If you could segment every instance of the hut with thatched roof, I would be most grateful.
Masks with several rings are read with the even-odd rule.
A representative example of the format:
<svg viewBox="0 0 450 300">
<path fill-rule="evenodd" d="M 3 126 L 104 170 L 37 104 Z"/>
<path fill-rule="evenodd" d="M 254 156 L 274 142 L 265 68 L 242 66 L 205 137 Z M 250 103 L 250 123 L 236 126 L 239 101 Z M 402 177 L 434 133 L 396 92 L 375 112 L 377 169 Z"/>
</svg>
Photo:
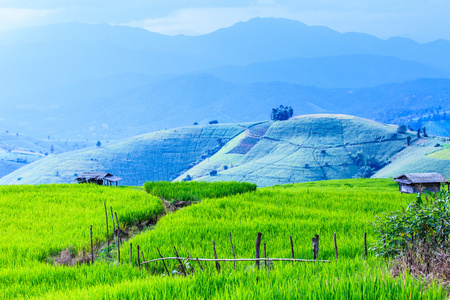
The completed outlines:
<svg viewBox="0 0 450 300">
<path fill-rule="evenodd" d="M 117 187 L 119 181 L 123 180 L 122 178 L 118 177 L 115 176 L 109 173 L 101 172 L 83 172 L 77 179 L 78 183 L 95 183 L 101 185 L 113 185 L 114 182 Z"/>
<path fill-rule="evenodd" d="M 448 180 L 441 174 L 437 173 L 407 173 L 393 179 L 399 184 L 399 191 L 402 193 L 419 193 L 424 191 L 437 192 L 441 191 L 441 184 L 447 184 L 447 188 L 450 189 L 450 184 Z"/>
</svg>

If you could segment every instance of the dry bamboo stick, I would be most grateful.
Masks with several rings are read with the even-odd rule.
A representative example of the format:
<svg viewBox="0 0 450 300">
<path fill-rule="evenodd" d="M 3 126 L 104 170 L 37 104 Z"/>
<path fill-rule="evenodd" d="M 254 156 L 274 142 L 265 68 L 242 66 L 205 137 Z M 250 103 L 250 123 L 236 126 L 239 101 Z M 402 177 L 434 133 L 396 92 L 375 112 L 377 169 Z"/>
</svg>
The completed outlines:
<svg viewBox="0 0 450 300">
<path fill-rule="evenodd" d="M 164 267 L 169 277 L 170 277 L 170 274 L 168 269 L 164 261 L 165 260 L 162 260 Z M 157 250 L 158 252 L 162 259 L 163 258 L 164 258 L 161 253 L 158 247 Z"/>
<path fill-rule="evenodd" d="M 93 241 L 93 236 L 92 229 L 93 225 L 90 225 L 90 234 L 91 250 L 91 264 L 95 263 L 94 262 L 94 256 Z"/>
<path fill-rule="evenodd" d="M 196 258 L 171 257 L 165 257 L 163 258 L 155 259 L 143 262 L 140 264 L 144 264 L 152 262 L 167 260 L 179 260 L 177 259 L 186 260 L 192 260 L 216 262 L 222 261 L 226 261 L 230 262 L 235 261 L 288 261 L 309 262 L 319 262 L 330 263 L 330 261 L 328 260 L 317 260 L 303 259 L 281 258 L 246 258 L 230 259 L 220 258 L 216 259 Z"/>
</svg>

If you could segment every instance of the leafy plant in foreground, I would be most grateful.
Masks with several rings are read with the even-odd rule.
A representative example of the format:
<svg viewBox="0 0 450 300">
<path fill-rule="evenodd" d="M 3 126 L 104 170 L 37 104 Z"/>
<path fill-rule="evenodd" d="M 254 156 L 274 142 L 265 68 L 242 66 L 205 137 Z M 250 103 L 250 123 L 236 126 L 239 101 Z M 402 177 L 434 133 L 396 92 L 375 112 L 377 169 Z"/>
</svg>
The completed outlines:
<svg viewBox="0 0 450 300">
<path fill-rule="evenodd" d="M 410 203 L 406 210 L 394 212 L 378 216 L 373 224 L 375 232 L 378 236 L 378 240 L 372 248 L 379 256 L 390 257 L 398 255 L 414 245 L 420 243 L 424 245 L 429 249 L 435 249 L 442 248 L 444 243 L 448 241 L 450 232 L 450 198 L 447 192 L 441 192 L 435 196 L 428 192 L 425 196 L 425 200 L 419 195 L 414 202 Z"/>
</svg>

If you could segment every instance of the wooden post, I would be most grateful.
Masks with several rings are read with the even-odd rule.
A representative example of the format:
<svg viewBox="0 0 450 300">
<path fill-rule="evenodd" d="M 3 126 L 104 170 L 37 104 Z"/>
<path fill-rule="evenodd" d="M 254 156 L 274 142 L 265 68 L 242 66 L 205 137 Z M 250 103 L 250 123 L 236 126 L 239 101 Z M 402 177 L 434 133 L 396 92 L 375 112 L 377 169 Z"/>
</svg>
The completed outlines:
<svg viewBox="0 0 450 300">
<path fill-rule="evenodd" d="M 316 234 L 315 237 L 312 238 L 313 255 L 314 260 L 318 259 L 317 258 L 318 250 L 318 237 Z"/>
<path fill-rule="evenodd" d="M 365 259 L 367 259 L 367 233 L 364 233 L 364 247 Z"/>
<path fill-rule="evenodd" d="M 140 259 L 139 245 L 137 245 L 137 254 L 138 266 L 139 270 L 141 268 Z"/>
<path fill-rule="evenodd" d="M 170 273 L 164 261 L 165 260 L 162 260 L 164 267 L 168 275 L 169 277 L 170 275 Z M 161 258 L 163 258 L 163 257 L 158 247 L 157 250 Z"/>
<path fill-rule="evenodd" d="M 94 262 L 94 256 L 93 241 L 92 225 L 90 225 L 90 233 L 91 249 L 91 264 L 95 263 Z"/>
<path fill-rule="evenodd" d="M 214 254 L 215 259 L 218 259 L 215 246 L 215 242 L 213 240 L 212 242 L 213 246 Z M 216 261 L 216 268 L 218 272 L 219 274 L 220 272 L 220 265 L 218 261 Z"/>
<path fill-rule="evenodd" d="M 117 229 L 117 253 L 119 261 L 120 263 L 120 231 L 119 222 L 119 218 L 117 218 L 117 212 L 114 212 L 115 217 L 116 215 Z"/>
<path fill-rule="evenodd" d="M 294 251 L 293 240 L 291 235 L 290 237 L 291 251 L 291 255 L 293 259 L 295 258 Z M 294 264 L 294 261 L 293 262 Z"/>
<path fill-rule="evenodd" d="M 230 231 L 229 235 L 231 247 L 232 252 L 233 256 L 233 259 L 235 259 L 235 255 L 233 246 L 231 233 Z M 235 269 L 235 261 L 233 261 L 233 269 Z"/>
<path fill-rule="evenodd" d="M 119 226 L 119 223 L 117 215 L 117 212 L 115 212 L 115 214 L 117 225 L 117 231 L 119 232 L 119 228 L 120 230 Z M 119 236 L 119 233 L 118 233 L 117 232 L 117 236 Z"/>
<path fill-rule="evenodd" d="M 336 233 L 334 233 L 334 242 L 335 252 L 336 262 L 338 259 L 338 250 L 336 237 Z"/>
<path fill-rule="evenodd" d="M 174 245 L 174 248 L 175 254 L 182 270 L 184 276 L 188 276 L 187 275 L 181 260 L 179 257 L 178 253 Z"/>
<path fill-rule="evenodd" d="M 266 258 L 266 243 L 262 244 L 264 245 L 264 258 Z M 267 268 L 267 261 L 265 261 L 265 268 Z"/>
<path fill-rule="evenodd" d="M 319 250 L 319 235 L 315 234 L 316 244 L 316 257 L 318 256 Z"/>
<path fill-rule="evenodd" d="M 111 211 L 112 223 L 113 227 L 114 239 L 117 246 L 116 232 L 115 229 L 114 216 L 112 206 L 110 207 Z"/>
<path fill-rule="evenodd" d="M 256 259 L 260 258 L 260 246 L 262 233 L 258 231 L 255 246 L 255 257 Z M 256 265 L 259 270 L 259 261 L 256 261 Z"/>
<path fill-rule="evenodd" d="M 144 263 L 146 261 L 145 258 L 144 253 L 142 250 L 142 255 Z M 148 272 L 148 264 L 145 264 L 145 267 Z"/>
<path fill-rule="evenodd" d="M 204 270 L 198 258 L 198 256 L 196 259 L 203 273 Z"/>
<path fill-rule="evenodd" d="M 118 263 L 120 263 L 120 238 L 119 236 L 117 245 L 118 253 Z"/>
<path fill-rule="evenodd" d="M 108 222 L 107 209 L 106 202 L 104 202 L 105 213 L 106 217 L 106 231 L 107 247 L 108 247 L 107 250 L 109 254 L 109 237 Z"/>
<path fill-rule="evenodd" d="M 133 251 L 132 247 L 132 244 L 130 241 L 130 264 L 132 267 L 132 249 Z"/>
</svg>

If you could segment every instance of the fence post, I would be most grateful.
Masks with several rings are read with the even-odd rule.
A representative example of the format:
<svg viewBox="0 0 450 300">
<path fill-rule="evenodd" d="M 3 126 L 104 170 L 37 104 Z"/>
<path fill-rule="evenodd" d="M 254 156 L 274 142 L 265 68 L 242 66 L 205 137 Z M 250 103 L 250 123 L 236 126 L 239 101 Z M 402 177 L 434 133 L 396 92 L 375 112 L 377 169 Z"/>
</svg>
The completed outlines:
<svg viewBox="0 0 450 300">
<path fill-rule="evenodd" d="M 169 271 L 166 265 L 164 260 L 162 260 L 164 267 L 168 275 L 169 277 L 170 275 Z M 157 250 L 161 258 L 164 258 L 161 253 L 158 247 Z"/>
<path fill-rule="evenodd" d="M 176 249 L 174 245 L 174 248 L 175 254 L 179 263 L 181 268 L 184 275 L 184 276 L 188 276 L 187 275 L 181 260 L 179 257 L 177 250 Z"/>
<path fill-rule="evenodd" d="M 137 254 L 138 266 L 139 270 L 141 267 L 140 262 L 140 258 L 139 245 L 137 245 Z"/>
<path fill-rule="evenodd" d="M 213 240 L 212 242 L 214 253 L 215 260 L 216 259 L 218 259 L 215 246 L 215 242 Z M 218 261 L 214 262 L 216 263 L 216 268 L 219 274 L 220 272 L 220 265 Z"/>
<path fill-rule="evenodd" d="M 93 241 L 92 225 L 90 225 L 90 234 L 91 250 L 91 264 L 95 263 L 94 262 L 94 256 Z"/>
<path fill-rule="evenodd" d="M 110 208 L 111 212 L 112 222 L 113 227 L 114 239 L 117 246 L 116 232 L 115 229 L 114 216 L 112 206 Z"/>
<path fill-rule="evenodd" d="M 132 267 L 132 244 L 130 241 L 130 264 Z"/>
<path fill-rule="evenodd" d="M 364 247 L 365 259 L 367 259 L 367 233 L 364 233 Z"/>
<path fill-rule="evenodd" d="M 318 259 L 317 258 L 317 256 L 319 249 L 319 236 L 316 234 L 312 239 L 313 255 L 314 260 Z"/>
<path fill-rule="evenodd" d="M 108 254 L 109 254 L 109 237 L 108 222 L 107 209 L 106 202 L 104 202 L 105 213 L 106 217 L 106 233 Z"/>
<path fill-rule="evenodd" d="M 336 237 L 336 233 L 334 233 L 334 240 L 335 252 L 336 262 L 338 259 L 338 250 Z"/>
<path fill-rule="evenodd" d="M 290 237 L 291 251 L 291 255 L 294 260 L 295 258 L 294 251 L 293 240 L 291 235 Z M 294 263 L 294 261 L 291 262 Z"/>
<path fill-rule="evenodd" d="M 258 231 L 255 246 L 255 258 L 258 259 L 260 258 L 260 249 L 261 239 L 262 233 Z M 259 259 L 258 261 L 257 259 L 256 264 L 256 265 L 259 270 L 260 264 Z"/>
</svg>

